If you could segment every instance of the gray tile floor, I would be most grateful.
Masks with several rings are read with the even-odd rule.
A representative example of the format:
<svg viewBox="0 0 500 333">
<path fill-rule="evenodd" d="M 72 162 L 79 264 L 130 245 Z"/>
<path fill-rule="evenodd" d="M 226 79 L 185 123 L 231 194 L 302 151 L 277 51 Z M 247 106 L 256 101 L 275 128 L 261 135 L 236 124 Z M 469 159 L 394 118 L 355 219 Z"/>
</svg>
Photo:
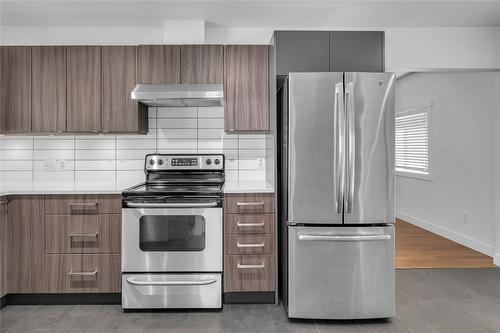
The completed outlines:
<svg viewBox="0 0 500 333">
<path fill-rule="evenodd" d="M 396 305 L 397 317 L 389 320 L 339 321 L 288 321 L 282 306 L 266 305 L 226 305 L 221 312 L 144 312 L 122 313 L 120 306 L 90 305 L 64 306 L 8 306 L 0 311 L 0 332 L 86 332 L 121 332 L 197 332 L 201 333 L 222 332 L 343 332 L 446 332 L 460 333 L 500 332 L 500 269 L 452 269 L 448 270 L 399 270 L 396 274 Z"/>
</svg>

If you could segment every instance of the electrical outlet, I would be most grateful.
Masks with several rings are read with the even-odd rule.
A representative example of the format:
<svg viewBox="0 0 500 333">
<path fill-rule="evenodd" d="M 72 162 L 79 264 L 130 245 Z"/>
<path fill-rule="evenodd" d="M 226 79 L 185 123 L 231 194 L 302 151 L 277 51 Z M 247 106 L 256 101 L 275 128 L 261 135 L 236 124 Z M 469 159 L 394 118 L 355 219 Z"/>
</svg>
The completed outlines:
<svg viewBox="0 0 500 333">
<path fill-rule="evenodd" d="M 468 217 L 468 213 L 467 212 L 463 212 L 463 221 L 464 223 L 468 223 L 469 221 Z"/>
</svg>

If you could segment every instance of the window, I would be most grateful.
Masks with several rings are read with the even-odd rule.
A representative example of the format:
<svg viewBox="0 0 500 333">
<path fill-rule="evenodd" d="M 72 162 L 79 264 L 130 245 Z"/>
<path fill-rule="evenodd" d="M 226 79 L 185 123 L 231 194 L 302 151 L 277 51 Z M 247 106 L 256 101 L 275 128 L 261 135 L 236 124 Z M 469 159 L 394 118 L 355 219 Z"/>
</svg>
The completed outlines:
<svg viewBox="0 0 500 333">
<path fill-rule="evenodd" d="M 429 175 L 429 120 L 431 103 L 423 107 L 415 108 L 402 112 L 396 114 L 395 126 L 396 166 L 396 172 L 409 175 L 424 177 Z"/>
</svg>

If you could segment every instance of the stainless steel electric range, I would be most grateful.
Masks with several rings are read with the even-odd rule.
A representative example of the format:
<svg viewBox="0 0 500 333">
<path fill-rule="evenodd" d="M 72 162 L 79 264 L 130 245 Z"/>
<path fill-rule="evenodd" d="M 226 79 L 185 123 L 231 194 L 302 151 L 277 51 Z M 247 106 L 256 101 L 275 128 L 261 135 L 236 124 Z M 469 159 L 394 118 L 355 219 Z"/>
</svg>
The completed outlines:
<svg viewBox="0 0 500 333">
<path fill-rule="evenodd" d="M 222 204 L 223 200 L 224 168 L 224 155 L 182 155 L 150 154 L 145 157 L 146 181 L 122 192 L 122 309 L 172 308 L 222 308 L 223 219 Z"/>
</svg>

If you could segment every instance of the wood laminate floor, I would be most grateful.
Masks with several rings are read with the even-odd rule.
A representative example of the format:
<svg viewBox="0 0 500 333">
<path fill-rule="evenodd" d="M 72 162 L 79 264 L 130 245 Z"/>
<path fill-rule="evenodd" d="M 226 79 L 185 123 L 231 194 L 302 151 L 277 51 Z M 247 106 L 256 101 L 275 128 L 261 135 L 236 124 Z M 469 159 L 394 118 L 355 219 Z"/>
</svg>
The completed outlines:
<svg viewBox="0 0 500 333">
<path fill-rule="evenodd" d="M 396 223 L 396 268 L 483 268 L 494 267 L 492 258 L 447 239 L 425 230 L 397 218 Z"/>
</svg>

